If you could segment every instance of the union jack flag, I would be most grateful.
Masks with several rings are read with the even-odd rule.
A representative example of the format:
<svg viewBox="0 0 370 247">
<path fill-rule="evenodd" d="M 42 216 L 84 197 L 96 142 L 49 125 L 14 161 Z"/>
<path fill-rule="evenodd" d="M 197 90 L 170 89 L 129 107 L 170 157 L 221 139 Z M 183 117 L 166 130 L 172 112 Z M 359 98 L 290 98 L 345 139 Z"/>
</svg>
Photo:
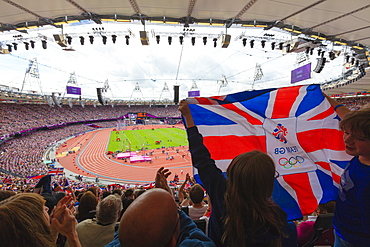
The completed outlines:
<svg viewBox="0 0 370 247">
<path fill-rule="evenodd" d="M 49 168 L 48 174 L 54 176 L 54 175 L 58 176 L 59 175 L 63 175 L 64 169 L 65 168 Z"/>
<path fill-rule="evenodd" d="M 150 183 L 142 185 L 143 188 L 146 189 L 150 189 L 155 187 L 155 182 L 151 183 Z"/>
<path fill-rule="evenodd" d="M 195 123 L 204 139 L 204 143 L 209 150 L 218 167 L 224 172 L 234 157 L 242 153 L 254 150 L 260 150 L 270 155 L 275 162 L 277 171 L 280 175 L 275 182 L 273 198 L 288 214 L 288 220 L 298 219 L 313 212 L 319 203 L 335 200 L 341 174 L 350 158 L 344 151 L 343 134 L 339 129 L 339 119 L 329 102 L 324 98 L 319 85 L 305 85 L 273 89 L 268 89 L 242 92 L 224 96 L 187 98 L 187 100 Z M 195 178 L 199 180 L 196 169 L 194 169 Z"/>
</svg>

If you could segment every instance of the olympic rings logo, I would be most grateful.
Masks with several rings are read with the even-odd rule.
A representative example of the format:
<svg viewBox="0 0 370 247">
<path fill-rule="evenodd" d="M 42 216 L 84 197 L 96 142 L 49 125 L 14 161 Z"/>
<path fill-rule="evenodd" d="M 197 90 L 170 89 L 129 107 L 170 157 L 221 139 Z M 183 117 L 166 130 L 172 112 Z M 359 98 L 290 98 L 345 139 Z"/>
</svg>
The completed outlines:
<svg viewBox="0 0 370 247">
<path fill-rule="evenodd" d="M 304 158 L 300 156 L 295 156 L 297 157 L 291 157 L 288 159 L 284 157 L 280 158 L 279 161 L 279 165 L 284 167 L 285 169 L 289 169 L 293 167 L 295 167 L 296 168 L 301 166 L 305 160 Z"/>
</svg>

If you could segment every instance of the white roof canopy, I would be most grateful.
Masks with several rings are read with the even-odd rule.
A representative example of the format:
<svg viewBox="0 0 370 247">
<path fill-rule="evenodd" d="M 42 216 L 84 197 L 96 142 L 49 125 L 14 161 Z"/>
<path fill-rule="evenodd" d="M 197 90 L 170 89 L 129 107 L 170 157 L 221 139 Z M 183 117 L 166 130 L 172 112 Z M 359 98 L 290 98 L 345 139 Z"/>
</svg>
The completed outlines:
<svg viewBox="0 0 370 247">
<path fill-rule="evenodd" d="M 199 21 L 208 21 L 217 23 L 234 24 L 250 22 L 261 23 L 282 28 L 296 29 L 307 34 L 318 34 L 333 40 L 342 40 L 354 44 L 358 43 L 370 47 L 370 5 L 368 1 L 360 0 L 347 1 L 343 0 L 252 0 L 248 1 L 242 0 L 225 1 L 215 0 L 194 0 L 182 1 L 160 0 L 129 0 L 125 1 L 119 0 L 102 1 L 98 0 L 60 0 L 56 1 L 44 0 L 31 1 L 27 0 L 3 0 L 0 4 L 0 31 L 13 29 L 27 25 L 40 25 L 51 24 L 66 19 L 91 19 L 97 22 L 102 18 L 128 17 L 146 20 L 171 19 L 190 24 Z"/>
</svg>

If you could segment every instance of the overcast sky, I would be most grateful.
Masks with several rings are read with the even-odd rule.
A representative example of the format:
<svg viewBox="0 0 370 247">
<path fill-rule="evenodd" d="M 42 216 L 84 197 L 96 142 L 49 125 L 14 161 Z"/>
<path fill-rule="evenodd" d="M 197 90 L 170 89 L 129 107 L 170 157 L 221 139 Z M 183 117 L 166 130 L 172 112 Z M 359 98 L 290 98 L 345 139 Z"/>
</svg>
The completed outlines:
<svg viewBox="0 0 370 247">
<path fill-rule="evenodd" d="M 116 99 L 134 99 L 138 98 L 146 100 L 173 99 L 173 85 L 180 85 L 180 98 L 185 98 L 194 81 L 203 96 L 220 95 L 254 89 L 286 86 L 290 84 L 291 71 L 297 67 L 296 61 L 297 53 L 288 54 L 278 50 L 271 50 L 270 40 L 263 49 L 259 41 L 254 43 L 254 48 L 250 48 L 250 36 L 274 35 L 274 39 L 288 40 L 292 38 L 289 34 L 281 31 L 277 32 L 271 30 L 265 31 L 261 28 L 249 28 L 233 27 L 228 29 L 227 33 L 231 35 L 230 45 L 226 48 L 221 48 L 221 37 L 218 40 L 216 49 L 213 45 L 212 36 L 225 34 L 225 27 L 218 27 L 190 26 L 194 31 L 186 32 L 183 45 L 180 45 L 178 36 L 185 30 L 183 26 L 162 24 L 145 26 L 149 39 L 150 45 L 144 47 L 140 41 L 139 31 L 144 30 L 144 26 L 139 23 L 104 23 L 99 25 L 86 21 L 77 25 L 64 27 L 63 33 L 73 36 L 71 47 L 76 51 L 65 51 L 54 41 L 53 34 L 61 34 L 63 30 L 54 28 L 30 30 L 28 35 L 22 35 L 26 38 L 44 34 L 48 39 L 47 49 L 42 49 L 40 40 L 36 41 L 35 48 L 27 51 L 23 43 L 18 45 L 18 50 L 11 53 L 0 55 L 0 84 L 14 87 L 21 88 L 23 83 L 30 59 L 37 58 L 40 77 L 41 89 L 36 78 L 26 78 L 24 89 L 28 90 L 41 91 L 46 94 L 53 92 L 60 92 L 63 96 L 71 72 L 76 72 L 78 86 L 82 88 L 82 97 L 89 98 L 96 98 L 96 87 L 102 87 L 107 79 L 111 89 L 106 93 L 106 97 Z M 300 83 L 305 84 L 316 83 L 329 80 L 342 72 L 343 57 L 327 63 L 321 74 L 312 72 L 312 79 Z M 94 33 L 93 28 L 105 28 L 101 33 L 107 35 L 107 44 L 103 45 L 102 38 L 95 33 L 94 43 L 90 44 L 88 36 Z M 255 71 L 256 63 L 261 65 L 263 77 L 252 86 Z M 1 33 L 0 39 L 4 48 L 11 41 L 13 33 Z M 317 55 L 310 56 L 313 70 L 317 62 Z M 220 89 L 220 82 L 225 75 L 228 84 Z M 249 39 L 245 48 L 240 37 L 244 35 Z M 114 31 L 118 35 L 116 43 L 112 42 L 111 35 Z M 82 34 L 85 38 L 85 45 L 80 45 L 79 38 Z M 127 46 L 125 37 L 131 30 L 131 36 Z M 160 43 L 156 44 L 155 35 L 161 35 Z M 203 45 L 203 36 L 208 36 L 207 45 Z M 168 35 L 172 35 L 172 46 L 168 44 Z M 196 37 L 195 46 L 191 42 L 191 35 Z M 138 83 L 140 91 L 134 89 Z M 164 90 L 166 83 L 169 90 Z"/>
</svg>

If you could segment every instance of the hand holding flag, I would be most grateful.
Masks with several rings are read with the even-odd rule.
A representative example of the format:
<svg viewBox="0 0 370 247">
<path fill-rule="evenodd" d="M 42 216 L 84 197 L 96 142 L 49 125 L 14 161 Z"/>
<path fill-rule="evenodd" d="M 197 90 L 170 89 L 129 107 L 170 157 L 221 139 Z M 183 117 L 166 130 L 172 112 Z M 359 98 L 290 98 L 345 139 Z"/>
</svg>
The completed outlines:
<svg viewBox="0 0 370 247">
<path fill-rule="evenodd" d="M 304 85 L 274 89 L 276 88 L 241 92 L 224 96 L 187 98 L 186 102 L 180 102 L 179 110 L 185 119 L 188 128 L 196 125 L 203 137 L 203 141 L 216 163 L 217 167 L 225 172 L 232 159 L 242 153 L 257 150 L 267 153 L 274 161 L 278 172 L 281 176 L 276 179 L 273 196 L 275 202 L 288 213 L 288 219 L 292 220 L 300 218 L 313 212 L 319 203 L 323 203 L 335 199 L 337 195 L 337 188 L 340 181 L 340 175 L 350 158 L 344 151 L 343 134 L 339 127 L 339 119 L 334 109 L 326 99 L 320 89 L 320 85 Z M 193 176 L 200 182 L 196 169 Z"/>
<path fill-rule="evenodd" d="M 178 110 L 180 111 L 182 115 L 185 119 L 187 129 L 193 126 L 195 126 L 188 104 L 185 100 L 182 100 L 179 105 L 179 106 Z"/>
</svg>

